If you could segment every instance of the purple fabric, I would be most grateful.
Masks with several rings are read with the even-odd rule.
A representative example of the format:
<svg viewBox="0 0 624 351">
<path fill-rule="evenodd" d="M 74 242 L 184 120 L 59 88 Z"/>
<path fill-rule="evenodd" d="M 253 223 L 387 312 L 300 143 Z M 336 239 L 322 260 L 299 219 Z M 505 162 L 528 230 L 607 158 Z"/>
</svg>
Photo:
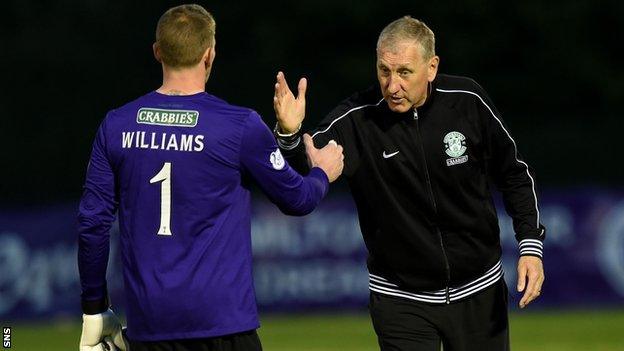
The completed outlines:
<svg viewBox="0 0 624 351">
<path fill-rule="evenodd" d="M 83 300 L 99 300 L 106 295 L 106 271 L 109 249 L 109 231 L 118 210 L 129 337 L 139 340 L 151 340 L 208 337 L 255 329 L 258 325 L 252 270 L 249 179 L 254 179 L 263 191 L 285 214 L 302 215 L 311 212 L 327 192 L 329 182 L 324 172 L 317 168 L 304 178 L 290 168 L 280 154 L 271 132 L 255 111 L 234 106 L 206 93 L 184 96 L 168 96 L 152 92 L 108 114 L 97 132 L 89 165 L 79 212 L 79 266 Z M 167 203 L 166 187 L 170 189 L 170 210 L 161 210 L 161 203 Z M 170 223 L 161 224 L 165 212 L 170 214 Z M 172 235 L 158 235 L 163 226 Z"/>
</svg>

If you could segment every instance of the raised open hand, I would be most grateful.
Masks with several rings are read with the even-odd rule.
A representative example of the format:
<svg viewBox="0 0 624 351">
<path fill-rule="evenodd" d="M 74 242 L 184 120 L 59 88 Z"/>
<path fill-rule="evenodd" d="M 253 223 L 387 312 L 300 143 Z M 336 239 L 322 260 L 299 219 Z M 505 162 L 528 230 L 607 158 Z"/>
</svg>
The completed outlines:
<svg viewBox="0 0 624 351">
<path fill-rule="evenodd" d="M 275 86 L 275 91 L 273 101 L 274 108 L 279 126 L 279 131 L 284 134 L 290 134 L 298 131 L 305 116 L 305 94 L 307 86 L 307 82 L 306 78 L 301 78 L 298 85 L 298 96 L 295 98 L 286 81 L 284 74 L 280 71 L 277 75 L 277 80 Z"/>
</svg>

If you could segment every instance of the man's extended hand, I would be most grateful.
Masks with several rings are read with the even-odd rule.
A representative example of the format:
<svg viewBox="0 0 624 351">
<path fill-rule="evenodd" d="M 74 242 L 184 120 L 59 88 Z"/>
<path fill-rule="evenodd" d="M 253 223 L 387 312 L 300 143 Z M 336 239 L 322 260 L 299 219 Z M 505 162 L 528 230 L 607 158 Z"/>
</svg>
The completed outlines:
<svg viewBox="0 0 624 351">
<path fill-rule="evenodd" d="M 281 133 L 288 134 L 297 132 L 305 116 L 305 94 L 307 86 L 307 81 L 305 78 L 301 78 L 298 85 L 298 95 L 296 99 L 287 84 L 284 74 L 282 72 L 278 72 L 273 101 L 274 108 Z"/>
<path fill-rule="evenodd" d="M 344 165 L 343 147 L 339 145 L 332 139 L 326 146 L 321 149 L 315 149 L 312 138 L 307 133 L 303 137 L 308 161 L 310 168 L 315 167 L 321 168 L 326 174 L 330 183 L 336 180 L 341 175 Z"/>
<path fill-rule="evenodd" d="M 111 309 L 99 314 L 91 315 L 83 314 L 83 323 L 79 349 L 81 351 L 96 351 L 117 350 L 126 351 L 129 349 L 124 341 L 122 333 L 122 327 L 121 323 Z"/>
<path fill-rule="evenodd" d="M 518 279 L 517 288 L 518 292 L 524 291 L 524 295 L 519 303 L 520 308 L 524 308 L 541 294 L 541 289 L 545 278 L 542 261 L 539 257 L 529 256 L 521 256 L 519 260 L 517 269 L 518 273 Z"/>
</svg>

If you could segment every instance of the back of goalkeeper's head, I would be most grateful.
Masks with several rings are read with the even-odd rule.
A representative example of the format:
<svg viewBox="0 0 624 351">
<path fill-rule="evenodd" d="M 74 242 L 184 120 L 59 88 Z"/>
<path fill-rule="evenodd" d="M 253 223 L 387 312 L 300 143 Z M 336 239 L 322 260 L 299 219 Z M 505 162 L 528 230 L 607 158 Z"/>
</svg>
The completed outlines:
<svg viewBox="0 0 624 351">
<path fill-rule="evenodd" d="M 193 67 L 200 62 L 209 48 L 214 48 L 215 44 L 215 37 L 216 23 L 212 15 L 200 5 L 192 4 L 187 4 L 174 7 L 165 12 L 158 21 L 156 32 L 156 41 L 153 47 L 158 50 L 158 56 L 161 62 L 166 66 L 173 69 L 181 69 Z"/>
</svg>

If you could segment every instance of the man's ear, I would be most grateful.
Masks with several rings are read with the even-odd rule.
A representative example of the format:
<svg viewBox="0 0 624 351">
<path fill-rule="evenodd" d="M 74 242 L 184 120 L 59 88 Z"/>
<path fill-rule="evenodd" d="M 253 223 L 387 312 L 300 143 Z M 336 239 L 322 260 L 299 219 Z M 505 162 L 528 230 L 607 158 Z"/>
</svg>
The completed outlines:
<svg viewBox="0 0 624 351">
<path fill-rule="evenodd" d="M 428 71 L 428 81 L 431 82 L 434 80 L 437 74 L 439 64 L 440 60 L 439 56 L 434 56 L 429 60 Z"/>
<path fill-rule="evenodd" d="M 160 51 L 159 47 L 157 43 L 154 43 L 152 47 L 153 47 L 153 53 L 155 58 L 158 62 L 162 63 L 162 60 L 160 56 Z"/>
<path fill-rule="evenodd" d="M 203 56 L 203 60 L 205 65 L 206 70 L 207 69 L 212 66 L 213 63 L 216 56 L 216 53 L 215 46 L 214 46 L 207 48 Z"/>
</svg>

